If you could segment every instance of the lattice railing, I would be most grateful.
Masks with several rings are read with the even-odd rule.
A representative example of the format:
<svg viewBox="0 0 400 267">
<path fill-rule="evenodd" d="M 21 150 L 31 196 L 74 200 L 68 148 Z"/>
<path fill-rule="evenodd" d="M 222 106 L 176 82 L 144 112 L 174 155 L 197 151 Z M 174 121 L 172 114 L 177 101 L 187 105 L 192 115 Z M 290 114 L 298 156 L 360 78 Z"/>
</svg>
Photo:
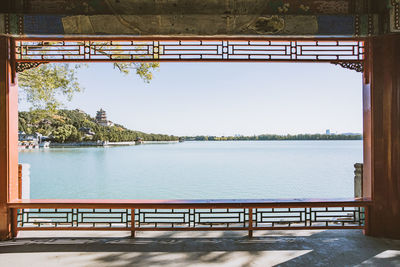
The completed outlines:
<svg viewBox="0 0 400 267">
<path fill-rule="evenodd" d="M 308 208 L 282 208 L 260 209 L 256 209 L 255 213 L 256 215 L 255 224 L 255 228 L 278 228 L 283 226 L 288 227 L 351 227 L 364 226 L 365 222 L 365 210 L 360 207 L 312 207 Z"/>
<path fill-rule="evenodd" d="M 135 210 L 135 220 L 137 224 L 137 229 L 142 229 L 167 228 L 171 229 L 188 228 L 244 228 L 248 227 L 248 209 L 231 209 L 226 209 L 139 209 Z"/>
<path fill-rule="evenodd" d="M 18 227 L 22 229 L 25 228 L 44 228 L 48 227 L 61 228 L 67 227 L 72 228 L 116 228 L 114 227 L 127 229 L 130 227 L 131 217 L 130 210 L 124 209 L 18 209 Z"/>
<path fill-rule="evenodd" d="M 300 202 L 296 204 L 276 203 L 257 204 L 253 207 L 243 207 L 243 203 L 226 203 L 226 208 L 222 207 L 224 203 L 219 203 L 218 207 L 214 204 L 191 205 L 187 203 L 178 205 L 186 205 L 191 207 L 179 207 L 175 208 L 177 204 L 161 204 L 157 209 L 157 204 L 151 203 L 156 208 L 138 208 L 134 206 L 127 208 L 112 208 L 113 204 L 108 208 L 38 208 L 37 202 L 33 208 L 19 207 L 17 203 L 12 206 L 16 212 L 16 230 L 115 230 L 142 231 L 179 230 L 247 230 L 251 232 L 256 230 L 293 229 L 364 229 L 366 225 L 366 212 L 368 208 L 368 202 L 359 201 L 338 203 L 324 205 L 323 202 L 315 203 L 308 203 Z"/>
<path fill-rule="evenodd" d="M 93 40 L 87 39 L 83 40 L 53 39 L 17 39 L 15 44 L 16 50 L 16 63 L 27 62 L 96 62 L 109 61 L 113 62 L 122 61 L 248 61 L 308 62 L 359 62 L 365 59 L 365 41 L 343 39 L 333 40 L 321 39 L 317 40 L 303 39 L 286 40 L 268 39 L 245 39 L 235 40 L 229 39 L 225 40 L 201 39 L 190 40 L 186 39 L 144 40 L 137 39 L 119 40 L 106 39 L 102 40 Z"/>
</svg>

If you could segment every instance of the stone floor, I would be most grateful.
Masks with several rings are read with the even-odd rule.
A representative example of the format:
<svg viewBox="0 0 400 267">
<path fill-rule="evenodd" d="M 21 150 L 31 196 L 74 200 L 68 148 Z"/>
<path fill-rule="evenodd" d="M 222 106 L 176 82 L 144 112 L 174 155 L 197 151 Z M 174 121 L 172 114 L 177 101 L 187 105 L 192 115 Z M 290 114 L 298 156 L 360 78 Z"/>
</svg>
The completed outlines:
<svg viewBox="0 0 400 267">
<path fill-rule="evenodd" d="M 16 239 L 0 243 L 0 266 L 110 266 L 227 266 L 231 267 L 242 266 L 400 266 L 400 241 L 373 238 L 364 236 L 359 230 L 332 230 L 328 231 L 256 231 L 254 238 L 248 238 L 245 232 L 139 232 L 134 239 L 129 238 L 127 232 L 21 232 Z"/>
</svg>

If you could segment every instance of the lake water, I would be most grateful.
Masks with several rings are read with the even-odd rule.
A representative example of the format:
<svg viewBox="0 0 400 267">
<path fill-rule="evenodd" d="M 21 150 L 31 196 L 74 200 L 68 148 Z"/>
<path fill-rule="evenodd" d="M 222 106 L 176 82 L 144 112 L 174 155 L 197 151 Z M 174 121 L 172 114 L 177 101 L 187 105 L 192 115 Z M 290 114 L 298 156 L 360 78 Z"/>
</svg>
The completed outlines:
<svg viewBox="0 0 400 267">
<path fill-rule="evenodd" d="M 353 197 L 354 162 L 362 162 L 362 141 L 235 141 L 233 142 L 187 142 L 175 144 L 150 144 L 135 146 L 79 148 L 57 148 L 23 151 L 19 152 L 19 162 L 31 164 L 31 198 L 67 198 L 150 199 L 190 199 L 271 198 L 322 198 Z"/>
</svg>

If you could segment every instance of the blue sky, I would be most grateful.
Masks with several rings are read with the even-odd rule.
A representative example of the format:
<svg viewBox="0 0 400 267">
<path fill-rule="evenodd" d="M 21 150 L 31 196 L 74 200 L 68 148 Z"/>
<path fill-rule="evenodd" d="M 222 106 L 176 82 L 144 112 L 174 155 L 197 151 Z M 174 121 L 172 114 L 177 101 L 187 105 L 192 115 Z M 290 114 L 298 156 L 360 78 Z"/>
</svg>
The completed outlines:
<svg viewBox="0 0 400 267">
<path fill-rule="evenodd" d="M 105 109 L 110 120 L 132 129 L 147 132 L 181 135 L 232 135 L 239 134 L 248 135 L 268 133 L 274 134 L 321 133 L 330 128 L 332 132 L 362 132 L 362 77 L 360 73 L 329 64 L 291 63 L 162 63 L 150 84 L 145 83 L 133 74 L 126 76 L 113 69 L 112 64 L 98 63 L 79 70 L 79 80 L 85 91 L 75 96 L 72 102 L 65 104 L 70 109 L 79 108 L 94 116 L 96 111 L 101 108 Z M 22 100 L 19 110 L 26 110 L 28 106 Z"/>
</svg>

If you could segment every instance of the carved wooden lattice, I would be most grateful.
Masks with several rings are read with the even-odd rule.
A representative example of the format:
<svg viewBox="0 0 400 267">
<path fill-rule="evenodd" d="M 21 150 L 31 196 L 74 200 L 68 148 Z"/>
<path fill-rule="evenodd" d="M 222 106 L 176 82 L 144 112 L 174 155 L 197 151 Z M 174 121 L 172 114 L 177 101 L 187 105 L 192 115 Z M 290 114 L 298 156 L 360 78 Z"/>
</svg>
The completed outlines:
<svg viewBox="0 0 400 267">
<path fill-rule="evenodd" d="M 391 4 L 393 9 L 392 13 L 393 11 L 392 17 L 393 15 L 393 24 L 394 30 L 399 31 L 400 31 L 400 1 L 398 0 L 391 0 Z"/>
<path fill-rule="evenodd" d="M 44 40 L 20 39 L 16 40 L 16 62 L 112 62 L 125 61 L 130 62 L 135 61 L 139 62 L 148 61 L 221 61 L 225 62 L 236 61 L 293 62 L 360 62 L 364 60 L 365 56 L 364 41 L 344 39 L 340 40 L 327 40 L 321 39 L 317 40 L 303 39 L 288 40 L 268 39 L 241 39 L 237 40 L 229 39 L 225 40 L 211 39 L 180 39 L 141 40 L 136 38 L 125 40 L 75 40 L 61 39 Z"/>
<path fill-rule="evenodd" d="M 337 228 L 342 229 L 362 229 L 365 225 L 365 213 L 363 207 L 309 207 L 287 208 L 210 208 L 176 209 L 63 209 L 19 209 L 17 217 L 18 230 L 61 230 L 65 229 L 76 230 L 88 229 L 93 230 L 113 229 L 118 230 L 137 230 L 141 231 L 162 230 L 249 230 L 278 229 L 282 228 L 323 229 Z M 134 224 L 132 227 L 132 210 L 134 214 Z"/>
<path fill-rule="evenodd" d="M 38 67 L 39 66 L 45 63 L 43 62 L 17 62 L 16 65 L 16 72 L 23 72 L 23 71 Z"/>
<path fill-rule="evenodd" d="M 334 62 L 333 64 L 341 66 L 341 67 L 356 71 L 362 73 L 364 70 L 364 64 L 361 62 Z"/>
</svg>

